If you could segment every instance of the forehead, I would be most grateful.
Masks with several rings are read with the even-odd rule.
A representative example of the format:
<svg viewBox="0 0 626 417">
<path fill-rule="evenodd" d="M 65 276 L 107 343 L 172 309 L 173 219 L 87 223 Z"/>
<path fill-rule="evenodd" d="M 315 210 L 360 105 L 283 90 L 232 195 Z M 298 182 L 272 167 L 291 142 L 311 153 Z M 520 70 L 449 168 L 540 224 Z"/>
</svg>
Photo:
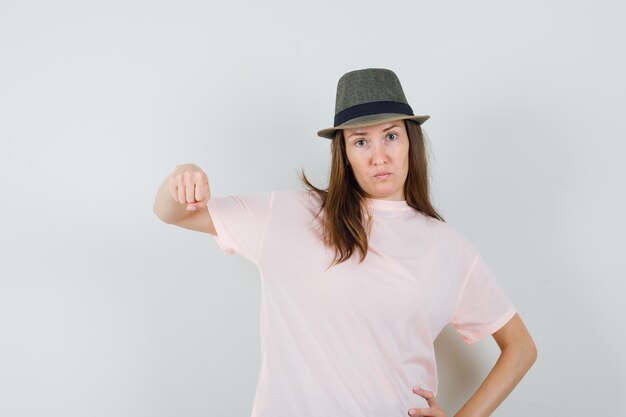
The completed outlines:
<svg viewBox="0 0 626 417">
<path fill-rule="evenodd" d="M 354 128 L 349 128 L 343 129 L 344 137 L 348 138 L 349 136 L 357 134 L 362 135 L 372 134 L 379 132 L 383 132 L 392 128 L 403 129 L 404 127 L 404 120 L 395 120 L 397 121 L 387 122 L 370 126 Z"/>
</svg>

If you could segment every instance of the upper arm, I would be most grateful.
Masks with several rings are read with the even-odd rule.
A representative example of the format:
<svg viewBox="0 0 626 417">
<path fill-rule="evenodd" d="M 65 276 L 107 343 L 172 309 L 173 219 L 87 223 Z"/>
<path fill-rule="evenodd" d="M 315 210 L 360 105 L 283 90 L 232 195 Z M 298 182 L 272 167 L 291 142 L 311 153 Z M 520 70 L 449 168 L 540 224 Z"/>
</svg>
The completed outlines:
<svg viewBox="0 0 626 417">
<path fill-rule="evenodd" d="M 516 309 L 501 287 L 481 256 L 477 251 L 473 249 L 474 259 L 465 275 L 465 279 L 461 286 L 460 293 L 458 297 L 456 309 L 450 321 L 467 344 L 473 344 L 494 333 L 509 322 L 516 313 Z"/>
<path fill-rule="evenodd" d="M 172 223 L 170 223 L 187 229 L 208 233 L 217 236 L 217 233 L 209 212 L 206 207 L 199 207 L 196 212 L 182 219 Z"/>
<path fill-rule="evenodd" d="M 241 195 L 232 195 L 214 198 L 210 198 L 207 203 L 207 208 L 217 235 L 212 236 L 221 249 L 226 254 L 238 253 L 255 264 L 259 264 L 265 236 L 268 232 L 270 220 L 274 205 L 274 191 L 264 191 Z"/>
<path fill-rule="evenodd" d="M 513 347 L 521 349 L 521 350 L 535 359 L 537 355 L 537 350 L 533 340 L 518 313 L 516 313 L 505 325 L 492 334 L 492 336 L 502 351 L 503 350 L 508 347 Z"/>
</svg>

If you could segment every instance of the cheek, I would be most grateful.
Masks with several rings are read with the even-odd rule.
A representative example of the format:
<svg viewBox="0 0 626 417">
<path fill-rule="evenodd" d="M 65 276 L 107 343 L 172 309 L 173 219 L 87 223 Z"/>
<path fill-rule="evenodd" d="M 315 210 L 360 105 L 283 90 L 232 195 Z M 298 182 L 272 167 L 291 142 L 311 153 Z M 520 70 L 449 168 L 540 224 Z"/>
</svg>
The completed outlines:
<svg viewBox="0 0 626 417">
<path fill-rule="evenodd" d="M 409 162 L 409 157 L 408 153 L 409 151 L 408 146 L 405 150 L 404 148 L 401 154 L 402 165 L 408 170 Z"/>
<path fill-rule="evenodd" d="M 367 180 L 368 175 L 367 172 L 368 172 L 366 167 L 362 162 L 358 161 L 353 161 L 352 165 L 351 165 L 354 176 L 358 179 L 362 181 L 363 180 Z"/>
<path fill-rule="evenodd" d="M 358 164 L 354 164 L 356 165 L 353 165 L 353 171 L 356 177 L 361 178 L 365 178 L 366 174 L 364 168 L 360 165 Z"/>
</svg>

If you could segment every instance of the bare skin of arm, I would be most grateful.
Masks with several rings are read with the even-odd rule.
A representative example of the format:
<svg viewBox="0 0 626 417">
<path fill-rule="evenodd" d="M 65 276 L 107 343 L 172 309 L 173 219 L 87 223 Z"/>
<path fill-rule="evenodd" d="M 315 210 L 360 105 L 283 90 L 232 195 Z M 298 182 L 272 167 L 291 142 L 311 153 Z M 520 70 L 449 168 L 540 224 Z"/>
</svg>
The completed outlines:
<svg viewBox="0 0 626 417">
<path fill-rule="evenodd" d="M 206 175 L 200 168 L 193 164 L 178 165 L 174 170 L 163 182 L 159 188 L 156 195 L 153 210 L 159 219 L 168 224 L 173 224 L 188 229 L 212 234 L 217 236 L 213 222 L 206 206 L 210 196 L 210 189 Z"/>
<path fill-rule="evenodd" d="M 501 350 L 501 354 L 490 372 L 480 386 L 463 406 L 453 417 L 489 417 L 512 391 L 536 360 L 537 356 L 536 346 L 519 315 L 515 314 L 507 323 L 492 335 Z M 427 400 L 429 407 L 409 409 L 408 416 L 421 416 L 446 417 L 432 392 L 420 387 L 414 387 L 413 392 Z"/>
<path fill-rule="evenodd" d="M 492 335 L 501 350 L 500 355 L 487 377 L 454 417 L 488 417 L 504 400 L 508 396 L 534 363 L 537 357 L 537 349 L 519 314 L 515 314 L 511 320 Z"/>
</svg>

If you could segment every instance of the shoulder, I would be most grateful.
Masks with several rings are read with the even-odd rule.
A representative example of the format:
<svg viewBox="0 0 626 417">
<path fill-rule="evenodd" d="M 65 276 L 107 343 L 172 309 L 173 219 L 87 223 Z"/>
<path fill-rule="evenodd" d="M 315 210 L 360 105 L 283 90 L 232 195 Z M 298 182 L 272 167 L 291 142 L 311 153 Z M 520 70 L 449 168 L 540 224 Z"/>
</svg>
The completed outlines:
<svg viewBox="0 0 626 417">
<path fill-rule="evenodd" d="M 308 195 L 307 191 L 301 190 L 281 189 L 277 189 L 272 191 L 274 199 L 284 201 L 302 201 L 307 199 Z"/>
<path fill-rule="evenodd" d="M 278 189 L 273 191 L 275 199 L 279 199 L 283 201 L 287 201 L 298 202 L 303 205 L 318 205 L 320 202 L 319 196 L 314 192 L 310 190 L 300 190 L 282 189 Z"/>
<path fill-rule="evenodd" d="M 276 189 L 272 191 L 271 190 L 274 209 L 284 212 L 291 212 L 306 209 L 314 208 L 319 206 L 319 199 L 314 192 L 307 190 Z"/>
<path fill-rule="evenodd" d="M 471 257 L 478 252 L 477 248 L 461 229 L 460 227 L 427 215 L 420 212 L 420 216 L 422 216 L 424 220 L 423 221 L 427 228 L 431 229 L 433 233 L 437 236 L 437 240 L 443 245 L 451 251 L 457 250 Z"/>
</svg>

